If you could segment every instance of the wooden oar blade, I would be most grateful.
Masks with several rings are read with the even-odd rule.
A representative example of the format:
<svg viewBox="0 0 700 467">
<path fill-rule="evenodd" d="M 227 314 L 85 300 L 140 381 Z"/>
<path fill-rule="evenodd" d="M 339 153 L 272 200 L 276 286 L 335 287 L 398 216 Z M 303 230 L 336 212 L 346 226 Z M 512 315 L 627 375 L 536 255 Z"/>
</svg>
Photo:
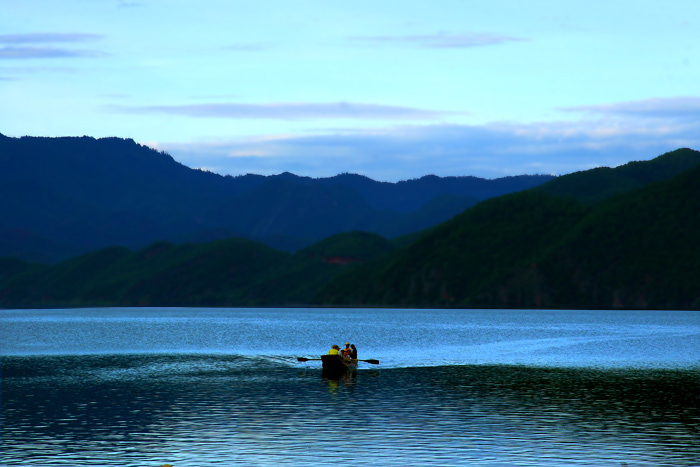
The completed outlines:
<svg viewBox="0 0 700 467">
<path fill-rule="evenodd" d="M 301 362 L 305 362 L 315 360 L 320 360 L 322 359 L 311 358 L 301 357 L 297 357 L 297 361 Z M 365 360 L 356 360 L 366 362 L 372 364 L 379 364 L 379 360 L 373 359 L 369 359 Z"/>
</svg>

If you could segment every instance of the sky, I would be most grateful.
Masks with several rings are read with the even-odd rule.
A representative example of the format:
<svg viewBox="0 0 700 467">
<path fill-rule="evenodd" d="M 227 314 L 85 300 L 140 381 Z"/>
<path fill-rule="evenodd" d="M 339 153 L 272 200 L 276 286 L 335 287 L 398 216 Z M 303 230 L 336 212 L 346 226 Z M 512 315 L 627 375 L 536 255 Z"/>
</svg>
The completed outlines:
<svg viewBox="0 0 700 467">
<path fill-rule="evenodd" d="M 120 136 L 165 151 L 187 166 L 229 175 L 293 173 L 316 178 L 350 172 L 393 183 L 426 175 L 496 177 L 525 174 L 564 174 L 601 166 L 616 166 L 634 160 L 647 160 L 680 147 L 700 148 L 700 1 L 694 0 L 570 0 L 352 0 L 0 0 L 0 133 L 9 136 Z"/>
</svg>

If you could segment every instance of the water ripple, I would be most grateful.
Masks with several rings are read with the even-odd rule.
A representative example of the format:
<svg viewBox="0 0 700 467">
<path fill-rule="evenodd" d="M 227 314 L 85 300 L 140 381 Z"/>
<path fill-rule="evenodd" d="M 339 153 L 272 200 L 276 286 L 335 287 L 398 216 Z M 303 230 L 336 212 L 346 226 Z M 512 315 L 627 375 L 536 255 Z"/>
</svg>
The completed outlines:
<svg viewBox="0 0 700 467">
<path fill-rule="evenodd" d="M 189 355 L 118 355 L 114 356 L 2 357 L 2 465 L 27 465 L 136 466 L 168 464 L 191 467 L 210 465 L 327 465 L 341 463 L 379 466 L 442 465 L 545 465 L 697 465 L 700 454 L 697 428 L 700 423 L 700 372 L 696 370 L 613 370 L 507 366 L 501 365 L 361 370 L 337 379 L 326 379 L 318 369 L 300 369 L 266 358 L 243 356 Z"/>
</svg>

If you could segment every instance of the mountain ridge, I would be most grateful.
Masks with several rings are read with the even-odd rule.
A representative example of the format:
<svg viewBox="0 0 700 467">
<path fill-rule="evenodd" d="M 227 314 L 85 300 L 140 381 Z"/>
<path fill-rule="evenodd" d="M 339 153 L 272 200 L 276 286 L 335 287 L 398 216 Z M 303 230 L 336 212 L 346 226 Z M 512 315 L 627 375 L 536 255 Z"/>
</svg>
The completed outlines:
<svg viewBox="0 0 700 467">
<path fill-rule="evenodd" d="M 692 157 L 694 167 L 684 170 L 687 162 L 679 160 L 675 170 L 658 176 L 658 159 L 645 165 L 650 182 L 626 191 L 614 190 L 596 202 L 588 201 L 588 190 L 567 189 L 557 197 L 548 192 L 546 184 L 530 190 L 487 200 L 433 229 L 405 248 L 375 262 L 347 271 L 333 279 L 318 295 L 317 302 L 353 306 L 400 306 L 490 308 L 585 308 L 598 309 L 629 308 L 700 309 L 700 250 L 695 240 L 700 234 L 700 152 L 682 149 L 659 157 L 665 162 L 670 158 Z M 601 172 L 596 170 L 583 173 L 594 186 Z M 571 177 L 578 187 L 582 174 L 576 174 Z M 563 184 L 568 176 L 563 176 L 550 183 Z M 626 167 L 622 167 L 616 173 L 625 178 Z M 587 203 L 571 195 L 577 191 Z M 610 173 L 605 172 L 602 179 L 609 179 Z"/>
<path fill-rule="evenodd" d="M 326 236 L 345 231 L 366 230 L 388 236 L 400 236 L 424 229 L 450 218 L 485 197 L 525 189 L 552 179 L 548 176 L 523 176 L 492 180 L 463 177 L 446 178 L 432 177 L 398 183 L 376 182 L 364 176 L 347 174 L 323 179 L 314 179 L 287 173 L 271 176 L 252 175 L 224 176 L 183 166 L 166 153 L 139 144 L 130 139 L 79 137 L 46 138 L 29 136 L 14 138 L 0 135 L 0 240 L 0 256 L 13 256 L 33 261 L 56 262 L 72 256 L 112 245 L 138 249 L 156 241 L 209 238 L 217 232 L 225 237 L 231 233 L 291 251 L 310 245 Z M 445 195 L 454 196 L 448 201 L 431 202 Z M 18 231 L 26 232 L 25 237 L 9 234 Z M 48 245 L 61 245 L 52 252 Z M 22 243 L 21 238 L 33 239 Z"/>
<path fill-rule="evenodd" d="M 0 307 L 114 306 L 310 306 L 613 309 L 700 309 L 700 152 L 683 150 L 662 156 L 664 163 L 676 168 L 658 176 L 657 161 L 640 165 L 654 180 L 623 192 L 610 193 L 595 202 L 582 202 L 569 192 L 556 196 L 537 188 L 488 199 L 447 221 L 422 232 L 390 241 L 376 234 L 364 232 L 341 232 L 291 254 L 245 239 L 216 240 L 200 244 L 156 243 L 136 251 L 113 246 L 52 265 L 31 264 L 10 258 L 0 258 Z M 696 161 L 695 167 L 686 170 L 682 159 L 688 155 Z M 586 176 L 595 186 L 600 171 L 590 171 Z M 624 168 L 610 173 L 626 177 Z"/>
</svg>

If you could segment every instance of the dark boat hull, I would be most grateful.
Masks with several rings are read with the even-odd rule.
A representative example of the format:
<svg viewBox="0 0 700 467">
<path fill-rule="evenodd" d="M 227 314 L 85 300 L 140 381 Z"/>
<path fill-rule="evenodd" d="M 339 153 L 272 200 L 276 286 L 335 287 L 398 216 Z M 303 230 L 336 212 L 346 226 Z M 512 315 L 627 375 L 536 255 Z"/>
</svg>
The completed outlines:
<svg viewBox="0 0 700 467">
<path fill-rule="evenodd" d="M 321 355 L 322 365 L 324 372 L 341 374 L 347 371 L 357 370 L 357 361 L 349 362 L 346 361 L 338 355 Z"/>
</svg>

